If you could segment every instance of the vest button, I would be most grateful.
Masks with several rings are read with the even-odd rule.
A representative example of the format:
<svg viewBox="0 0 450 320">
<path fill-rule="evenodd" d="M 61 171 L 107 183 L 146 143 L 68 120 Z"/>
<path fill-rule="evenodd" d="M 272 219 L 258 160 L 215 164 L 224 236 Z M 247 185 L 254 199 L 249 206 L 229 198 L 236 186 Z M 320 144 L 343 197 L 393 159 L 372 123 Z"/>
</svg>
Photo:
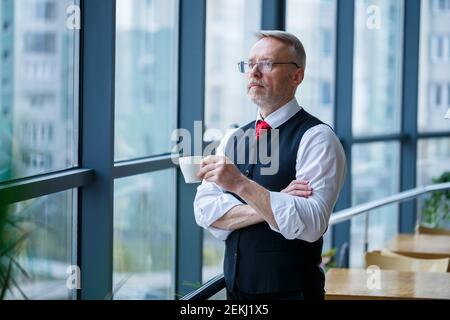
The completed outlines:
<svg viewBox="0 0 450 320">
<path fill-rule="evenodd" d="M 233 256 L 236 261 L 237 258 L 237 253 L 234 253 L 234 256 Z"/>
<path fill-rule="evenodd" d="M 250 174 L 249 170 L 246 170 L 245 173 L 246 176 L 249 176 L 249 172 Z"/>
</svg>

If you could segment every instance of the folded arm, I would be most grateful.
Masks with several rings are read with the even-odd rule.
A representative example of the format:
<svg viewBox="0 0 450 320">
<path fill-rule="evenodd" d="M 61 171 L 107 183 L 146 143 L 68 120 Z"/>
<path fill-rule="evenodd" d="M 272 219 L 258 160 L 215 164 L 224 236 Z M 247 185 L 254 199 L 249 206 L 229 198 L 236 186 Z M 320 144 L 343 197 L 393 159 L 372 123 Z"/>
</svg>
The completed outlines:
<svg viewBox="0 0 450 320">
<path fill-rule="evenodd" d="M 235 207 L 230 210 L 223 216 L 214 222 L 212 226 L 218 229 L 226 230 L 231 231 L 247 227 L 256 224 L 263 222 L 264 220 L 253 208 L 248 205 L 240 205 Z"/>
<path fill-rule="evenodd" d="M 298 149 L 296 168 L 296 178 L 300 180 L 308 178 L 314 190 L 314 194 L 308 198 L 297 197 L 280 192 L 271 192 L 251 180 L 241 184 L 237 194 L 257 211 L 269 224 L 274 231 L 279 231 L 286 239 L 299 239 L 311 242 L 317 241 L 327 229 L 331 214 L 345 179 L 346 169 L 346 163 L 345 154 L 339 140 L 329 128 L 322 125 L 313 128 L 306 132 Z"/>
<path fill-rule="evenodd" d="M 314 194 L 307 199 L 283 192 L 271 192 L 255 182 L 242 175 L 233 164 L 227 163 L 226 159 L 219 157 L 210 157 L 205 160 L 198 176 L 213 184 L 238 195 L 268 223 L 274 231 L 279 231 L 286 239 L 299 239 L 311 242 L 318 240 L 323 234 L 328 226 L 330 216 L 344 181 L 346 169 L 345 156 L 341 144 L 330 128 L 324 125 L 320 125 L 308 130 L 303 137 L 297 154 L 296 177 L 299 180 L 309 179 L 311 185 L 314 189 Z"/>
<path fill-rule="evenodd" d="M 264 217 L 255 210 L 252 206 L 244 204 L 232 195 L 225 192 L 214 183 L 203 181 L 201 185 L 198 187 L 196 196 L 194 202 L 194 211 L 197 224 L 202 227 L 208 230 L 217 238 L 224 241 L 232 231 L 260 223 L 265 221 Z M 312 195 L 312 188 L 308 185 L 308 181 L 293 181 L 287 188 L 281 191 L 286 195 L 307 198 Z"/>
</svg>

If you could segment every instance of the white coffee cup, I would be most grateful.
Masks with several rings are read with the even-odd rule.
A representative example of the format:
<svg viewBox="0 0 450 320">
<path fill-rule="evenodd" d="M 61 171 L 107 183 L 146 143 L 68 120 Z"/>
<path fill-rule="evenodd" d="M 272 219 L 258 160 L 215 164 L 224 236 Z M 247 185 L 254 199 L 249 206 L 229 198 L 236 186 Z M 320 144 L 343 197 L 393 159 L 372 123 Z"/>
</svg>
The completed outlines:
<svg viewBox="0 0 450 320">
<path fill-rule="evenodd" d="M 197 173 L 199 172 L 201 166 L 202 156 L 189 156 L 185 157 L 180 157 L 179 159 L 179 163 L 181 171 L 187 184 L 194 183 L 200 183 L 201 181 L 202 180 L 197 177 Z"/>
</svg>

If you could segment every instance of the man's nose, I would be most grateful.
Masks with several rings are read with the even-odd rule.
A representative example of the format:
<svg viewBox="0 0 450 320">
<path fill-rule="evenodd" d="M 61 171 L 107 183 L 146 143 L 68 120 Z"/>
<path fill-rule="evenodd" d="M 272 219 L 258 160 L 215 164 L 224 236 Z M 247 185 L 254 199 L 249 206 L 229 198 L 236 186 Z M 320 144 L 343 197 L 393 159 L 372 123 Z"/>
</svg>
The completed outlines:
<svg viewBox="0 0 450 320">
<path fill-rule="evenodd" d="M 249 77 L 257 78 L 261 78 L 262 76 L 262 74 L 260 70 L 259 69 L 259 65 L 257 64 L 255 64 L 253 68 L 249 71 L 248 76 L 249 74 Z"/>
</svg>

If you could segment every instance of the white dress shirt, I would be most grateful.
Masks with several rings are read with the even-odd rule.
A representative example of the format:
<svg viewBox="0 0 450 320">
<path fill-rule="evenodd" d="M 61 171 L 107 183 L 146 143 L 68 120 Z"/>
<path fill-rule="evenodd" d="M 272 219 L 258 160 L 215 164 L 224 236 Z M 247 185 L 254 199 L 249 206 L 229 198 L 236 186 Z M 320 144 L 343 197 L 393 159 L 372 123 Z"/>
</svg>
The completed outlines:
<svg viewBox="0 0 450 320">
<path fill-rule="evenodd" d="M 329 126 L 321 124 L 311 128 L 304 133 L 298 149 L 296 163 L 296 180 L 308 180 L 313 190 L 312 196 L 308 198 L 294 196 L 279 192 L 270 192 L 270 198 L 271 208 L 278 226 L 279 230 L 271 226 L 272 230 L 280 233 L 287 239 L 299 239 L 311 242 L 317 241 L 326 230 L 333 209 L 344 182 L 346 171 L 346 158 L 341 143 Z M 197 191 L 194 203 L 195 218 L 198 225 L 210 231 L 212 235 L 221 240 L 225 240 L 232 231 L 215 228 L 211 225 L 234 207 L 244 204 L 230 194 L 226 193 L 216 184 L 203 180 Z M 263 119 L 274 129 L 280 126 L 301 110 L 295 98 L 287 104 Z M 229 132 L 222 140 L 216 151 L 217 155 L 224 155 L 228 140 L 233 132 Z M 259 112 L 256 120 L 262 119 Z"/>
</svg>

